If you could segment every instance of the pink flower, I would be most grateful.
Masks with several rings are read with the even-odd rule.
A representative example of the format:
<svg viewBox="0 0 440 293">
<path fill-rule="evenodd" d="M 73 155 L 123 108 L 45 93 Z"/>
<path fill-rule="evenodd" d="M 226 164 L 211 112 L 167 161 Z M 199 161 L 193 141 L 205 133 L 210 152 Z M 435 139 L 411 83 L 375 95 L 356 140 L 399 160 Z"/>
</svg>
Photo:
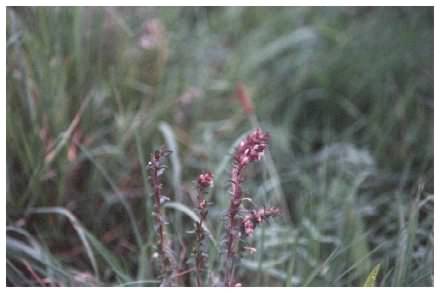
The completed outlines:
<svg viewBox="0 0 440 293">
<path fill-rule="evenodd" d="M 210 170 L 199 175 L 198 180 L 198 184 L 201 188 L 205 188 L 212 187 L 214 182 L 213 180 L 213 176 Z"/>
<path fill-rule="evenodd" d="M 277 216 L 280 212 L 281 211 L 277 208 L 272 208 L 264 209 L 266 208 L 262 208 L 257 210 L 253 210 L 243 218 L 242 223 L 242 230 L 247 235 L 245 236 L 251 237 L 257 224 L 260 224 L 265 220 L 270 217 Z"/>
<path fill-rule="evenodd" d="M 262 131 L 262 130 L 258 128 L 248 135 L 245 140 L 242 141 L 236 150 L 234 158 L 236 163 L 243 167 L 249 163 L 255 161 L 261 160 L 263 156 L 268 143 L 269 138 L 269 134 Z"/>
<path fill-rule="evenodd" d="M 250 215 L 248 215 L 243 222 L 244 232 L 245 230 L 246 235 L 251 236 L 253 235 L 254 229 L 254 224 Z"/>
</svg>

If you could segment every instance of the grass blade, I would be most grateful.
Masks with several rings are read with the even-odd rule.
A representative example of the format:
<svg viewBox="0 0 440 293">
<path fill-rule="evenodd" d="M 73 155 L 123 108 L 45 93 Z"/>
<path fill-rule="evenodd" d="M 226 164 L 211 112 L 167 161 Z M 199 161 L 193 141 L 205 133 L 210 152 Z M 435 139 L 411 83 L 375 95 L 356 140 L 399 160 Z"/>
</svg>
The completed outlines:
<svg viewBox="0 0 440 293">
<path fill-rule="evenodd" d="M 373 269 L 368 276 L 363 286 L 366 287 L 375 287 L 376 285 L 376 281 L 380 268 L 380 263 L 373 268 Z"/>
<path fill-rule="evenodd" d="M 93 252 L 90 246 L 89 242 L 87 238 L 87 232 L 77 219 L 71 212 L 64 208 L 60 207 L 45 207 L 41 208 L 34 208 L 29 211 L 30 214 L 57 214 L 66 217 L 71 223 L 73 227 L 77 233 L 86 251 L 86 253 L 90 261 L 96 276 L 97 276 L 99 280 L 99 273 L 97 263 Z"/>
</svg>

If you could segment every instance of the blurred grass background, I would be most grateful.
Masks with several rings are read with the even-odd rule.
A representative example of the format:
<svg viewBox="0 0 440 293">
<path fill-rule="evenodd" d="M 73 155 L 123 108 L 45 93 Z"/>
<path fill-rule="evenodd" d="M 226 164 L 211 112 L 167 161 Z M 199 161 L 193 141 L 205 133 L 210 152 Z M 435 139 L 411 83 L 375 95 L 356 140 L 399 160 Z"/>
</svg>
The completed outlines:
<svg viewBox="0 0 440 293">
<path fill-rule="evenodd" d="M 193 207 L 195 177 L 203 168 L 215 171 L 216 186 L 212 192 L 208 226 L 216 241 L 209 243 L 209 283 L 214 284 L 221 276 L 218 247 L 222 245 L 223 213 L 228 204 L 230 156 L 234 142 L 258 123 L 272 135 L 270 149 L 275 173 L 267 157 L 249 170 L 246 189 L 258 205 L 283 207 L 284 216 L 259 229 L 253 240 L 258 253 L 244 256 L 240 268 L 239 279 L 244 286 L 361 286 L 376 264 L 380 264 L 377 286 L 433 286 L 433 7 L 380 8 L 257 8 L 253 7 L 213 8 L 195 7 L 177 8 L 9 8 L 7 12 L 7 284 L 11 286 L 49 285 L 76 286 L 158 286 L 150 192 L 144 167 L 152 151 L 164 143 L 174 150 L 167 172 L 166 189 L 173 202 L 165 208 L 170 221 L 169 232 L 179 255 L 193 246 L 192 220 L 187 209 Z M 236 84 L 242 81 L 255 105 L 255 116 L 248 117 L 237 99 Z M 187 274 L 182 276 L 182 284 L 194 285 Z"/>
</svg>

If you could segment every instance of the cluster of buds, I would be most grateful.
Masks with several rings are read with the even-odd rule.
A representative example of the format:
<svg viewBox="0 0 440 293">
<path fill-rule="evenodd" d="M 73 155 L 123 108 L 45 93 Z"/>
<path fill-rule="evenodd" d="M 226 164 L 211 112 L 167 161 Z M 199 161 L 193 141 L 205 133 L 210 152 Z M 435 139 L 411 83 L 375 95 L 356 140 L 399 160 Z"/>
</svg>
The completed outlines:
<svg viewBox="0 0 440 293">
<path fill-rule="evenodd" d="M 280 212 L 279 208 L 259 208 L 261 209 L 251 211 L 243 218 L 242 223 L 241 229 L 244 234 L 249 237 L 253 235 L 255 227 L 259 224 L 260 224 L 268 218 L 271 217 L 279 215 Z"/>
<path fill-rule="evenodd" d="M 199 187 L 200 188 L 205 188 L 212 187 L 214 182 L 213 180 L 213 176 L 211 172 L 207 171 L 199 175 L 197 182 Z"/>
<path fill-rule="evenodd" d="M 245 167 L 251 162 L 260 160 L 263 156 L 268 143 L 269 138 L 269 134 L 262 131 L 261 129 L 257 128 L 244 139 L 235 150 L 234 158 L 234 162 L 232 170 L 232 176 L 231 180 L 232 184 L 232 194 L 231 203 L 229 211 L 229 216 L 231 220 L 235 218 L 236 214 L 238 213 L 241 202 L 242 193 L 240 185 L 242 181 L 242 172 Z"/>
<path fill-rule="evenodd" d="M 207 189 L 213 186 L 214 182 L 213 176 L 211 172 L 207 171 L 208 172 L 201 173 L 198 177 L 197 181 L 198 193 L 197 197 L 200 220 L 198 224 L 198 228 L 202 229 L 202 225 L 203 221 L 206 219 L 208 211 L 207 208 L 207 202 L 204 195 Z M 200 231 L 203 232 L 202 230 Z"/>
<path fill-rule="evenodd" d="M 199 220 L 196 224 L 196 255 L 195 259 L 196 265 L 196 280 L 198 288 L 202 285 L 202 272 L 204 268 L 207 256 L 204 247 L 205 234 L 203 230 L 203 224 L 206 220 L 208 213 L 207 202 L 204 195 L 206 189 L 212 187 L 214 183 L 213 176 L 211 172 L 207 171 L 200 174 L 197 180 L 198 192 L 197 201 L 198 199 Z"/>
<path fill-rule="evenodd" d="M 247 136 L 246 139 L 241 142 L 236 150 L 234 157 L 234 160 L 237 165 L 242 167 L 242 168 L 251 162 L 261 160 L 264 154 L 264 150 L 266 149 L 268 142 L 269 138 L 269 134 L 262 131 L 262 130 L 258 128 Z"/>
</svg>

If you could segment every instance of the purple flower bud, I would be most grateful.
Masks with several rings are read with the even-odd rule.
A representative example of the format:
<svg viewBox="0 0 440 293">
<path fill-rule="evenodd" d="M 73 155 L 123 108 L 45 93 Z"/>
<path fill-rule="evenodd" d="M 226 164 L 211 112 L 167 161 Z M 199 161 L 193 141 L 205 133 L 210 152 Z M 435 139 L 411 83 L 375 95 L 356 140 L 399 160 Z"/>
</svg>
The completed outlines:
<svg viewBox="0 0 440 293">
<path fill-rule="evenodd" d="M 245 236 L 251 237 L 257 224 L 260 224 L 267 219 L 267 218 L 272 217 L 279 215 L 281 209 L 277 208 L 270 208 L 266 209 L 264 208 L 260 208 L 262 209 L 254 210 L 251 211 L 243 218 L 242 223 L 242 230 L 247 235 Z"/>
<path fill-rule="evenodd" d="M 262 130 L 258 128 L 251 133 L 241 142 L 236 150 L 235 155 L 235 160 L 238 165 L 242 167 L 246 166 L 250 162 L 261 160 L 264 154 L 265 149 L 266 149 L 269 138 L 269 134 L 262 131 Z"/>
<path fill-rule="evenodd" d="M 205 188 L 212 187 L 214 183 L 212 172 L 208 171 L 199 175 L 198 180 L 198 184 L 201 188 Z"/>
</svg>

